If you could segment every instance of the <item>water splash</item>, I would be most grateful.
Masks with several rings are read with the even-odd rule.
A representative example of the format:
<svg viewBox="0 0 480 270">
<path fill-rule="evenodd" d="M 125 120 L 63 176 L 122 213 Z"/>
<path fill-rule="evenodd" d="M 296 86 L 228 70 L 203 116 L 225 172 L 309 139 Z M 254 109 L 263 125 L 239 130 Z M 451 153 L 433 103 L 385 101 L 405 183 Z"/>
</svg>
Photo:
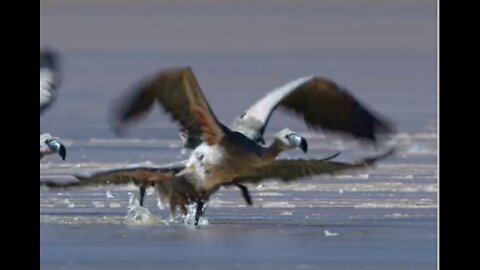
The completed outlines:
<svg viewBox="0 0 480 270">
<path fill-rule="evenodd" d="M 157 206 L 160 210 L 164 210 L 165 208 L 165 207 L 162 202 L 160 198 L 157 198 Z"/>
<path fill-rule="evenodd" d="M 187 206 L 187 213 L 183 218 L 185 226 L 186 225 L 195 225 L 195 216 L 197 207 L 197 203 L 195 202 L 188 205 Z M 207 225 L 209 224 L 207 219 L 202 216 L 201 216 L 198 221 L 198 225 Z M 207 206 L 207 204 L 206 203 L 203 207 L 202 211 L 204 212 Z"/>
<path fill-rule="evenodd" d="M 129 192 L 130 197 L 129 202 L 129 209 L 127 214 L 124 218 L 129 222 L 136 224 L 160 224 L 158 223 L 166 224 L 166 221 L 161 219 L 150 213 L 150 212 L 147 208 L 140 206 L 139 200 L 136 194 L 136 193 Z"/>
</svg>

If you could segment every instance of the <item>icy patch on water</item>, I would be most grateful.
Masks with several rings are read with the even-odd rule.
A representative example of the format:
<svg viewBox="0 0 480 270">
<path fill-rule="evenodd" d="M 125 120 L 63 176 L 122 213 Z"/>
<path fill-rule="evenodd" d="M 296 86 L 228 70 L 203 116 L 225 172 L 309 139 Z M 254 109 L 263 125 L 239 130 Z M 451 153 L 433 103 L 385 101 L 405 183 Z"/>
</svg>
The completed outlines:
<svg viewBox="0 0 480 270">
<path fill-rule="evenodd" d="M 263 208 L 294 208 L 297 207 L 293 204 L 286 202 L 264 202 L 262 205 Z"/>
<path fill-rule="evenodd" d="M 407 174 L 409 175 L 400 175 L 388 176 L 388 178 L 393 179 L 414 179 L 414 176 L 411 174 Z"/>
<path fill-rule="evenodd" d="M 137 197 L 134 193 L 129 192 L 130 197 L 129 202 L 129 209 L 127 214 L 125 218 L 129 223 L 140 224 L 151 224 L 166 223 L 165 221 L 161 219 L 150 213 L 150 212 L 147 208 L 140 206 L 139 201 Z"/>
<path fill-rule="evenodd" d="M 346 183 L 342 182 L 334 183 L 327 183 L 323 182 L 313 183 L 293 183 L 286 185 L 274 187 L 270 184 L 267 189 L 264 185 L 262 188 L 254 187 L 250 190 L 260 191 L 256 194 L 261 195 L 268 192 L 265 190 L 281 194 L 280 196 L 287 194 L 291 194 L 291 192 L 315 191 L 320 192 L 335 192 L 341 194 L 348 192 L 438 192 L 438 184 L 434 183 L 416 183 L 408 176 L 403 176 L 400 178 L 392 178 L 397 181 L 384 182 L 389 177 L 382 177 L 380 181 L 376 180 L 375 182 L 371 181 L 363 183 L 360 182 L 356 183 Z M 258 200 L 263 198 L 267 199 L 267 196 L 255 196 Z M 405 180 L 411 180 L 413 181 L 398 181 L 398 179 Z"/>
<path fill-rule="evenodd" d="M 69 216 L 41 215 L 40 218 L 40 223 L 55 224 L 79 225 L 99 224 L 103 224 L 116 225 L 125 223 L 123 218 L 119 217 L 108 217 L 104 216 L 100 217 L 95 217 L 77 216 L 73 217 Z"/>
<path fill-rule="evenodd" d="M 118 203 L 110 203 L 109 206 L 111 208 L 121 208 L 121 205 Z"/>
<path fill-rule="evenodd" d="M 280 196 L 283 194 L 276 192 L 261 192 L 255 195 L 262 196 Z"/>
<path fill-rule="evenodd" d="M 410 140 L 418 139 L 416 140 L 421 139 L 425 140 L 430 139 L 437 139 L 437 134 L 436 132 L 433 132 L 429 133 L 400 133 L 396 134 L 394 139 L 407 140 L 412 141 Z"/>
<path fill-rule="evenodd" d="M 414 144 L 410 146 L 402 153 L 406 154 L 413 155 L 425 155 L 436 154 L 437 152 L 437 150 L 422 144 Z"/>
<path fill-rule="evenodd" d="M 340 179 L 369 179 L 369 174 L 360 174 L 352 175 L 346 174 L 340 175 L 341 174 L 337 175 L 336 174 L 335 178 Z"/>
<path fill-rule="evenodd" d="M 395 208 L 416 209 L 429 209 L 438 207 L 434 204 L 416 204 L 412 202 L 399 203 L 393 202 L 370 202 L 366 203 L 362 203 L 354 206 L 356 208 L 383 208 L 387 209 L 390 208 L 394 209 Z"/>
<path fill-rule="evenodd" d="M 389 214 L 385 215 L 386 217 L 391 218 L 399 219 L 400 218 L 408 218 L 411 216 L 407 214 L 397 213 L 392 213 L 394 214 Z"/>
</svg>

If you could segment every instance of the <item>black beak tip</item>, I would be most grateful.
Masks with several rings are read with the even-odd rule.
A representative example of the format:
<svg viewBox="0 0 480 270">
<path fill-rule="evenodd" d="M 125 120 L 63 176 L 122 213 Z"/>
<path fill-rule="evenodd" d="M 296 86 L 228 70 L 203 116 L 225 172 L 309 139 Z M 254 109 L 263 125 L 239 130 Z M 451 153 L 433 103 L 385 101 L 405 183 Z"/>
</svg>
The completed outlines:
<svg viewBox="0 0 480 270">
<path fill-rule="evenodd" d="M 309 152 L 308 151 L 308 144 L 306 140 L 307 139 L 302 138 L 300 145 L 301 150 L 305 153 Z"/>
<path fill-rule="evenodd" d="M 62 159 L 63 160 L 65 160 L 66 156 L 66 149 L 64 145 L 61 145 L 58 152 Z"/>
</svg>

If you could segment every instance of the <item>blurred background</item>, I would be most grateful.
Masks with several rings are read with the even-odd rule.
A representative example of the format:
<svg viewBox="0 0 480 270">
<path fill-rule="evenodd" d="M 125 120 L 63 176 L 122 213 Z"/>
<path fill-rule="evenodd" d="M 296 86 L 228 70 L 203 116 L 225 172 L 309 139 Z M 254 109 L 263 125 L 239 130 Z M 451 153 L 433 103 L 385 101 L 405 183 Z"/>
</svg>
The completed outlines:
<svg viewBox="0 0 480 270">
<path fill-rule="evenodd" d="M 63 53 L 64 74 L 58 102 L 41 120 L 41 128 L 64 138 L 77 139 L 96 138 L 114 138 L 106 122 L 111 101 L 139 80 L 164 68 L 187 65 L 192 67 L 206 95 L 219 119 L 227 124 L 268 91 L 298 77 L 311 74 L 327 77 L 348 89 L 359 99 L 395 122 L 400 132 L 436 132 L 437 104 L 437 87 L 436 0 L 381 1 L 377 0 L 362 1 L 354 0 L 324 1 L 217 1 L 209 0 L 189 1 L 125 1 L 61 1 L 45 0 L 41 2 L 40 47 L 50 45 Z M 178 138 L 167 118 L 156 111 L 130 133 L 128 137 L 145 138 Z M 273 133 L 287 121 L 298 131 L 307 130 L 301 122 L 277 112 L 268 131 Z"/>
</svg>

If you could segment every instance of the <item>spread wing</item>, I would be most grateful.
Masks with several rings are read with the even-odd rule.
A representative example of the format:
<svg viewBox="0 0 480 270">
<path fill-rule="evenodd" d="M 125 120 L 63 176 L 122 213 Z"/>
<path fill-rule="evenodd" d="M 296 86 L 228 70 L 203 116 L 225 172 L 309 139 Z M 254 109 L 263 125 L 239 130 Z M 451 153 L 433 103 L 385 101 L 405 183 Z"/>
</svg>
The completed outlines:
<svg viewBox="0 0 480 270">
<path fill-rule="evenodd" d="M 351 163 L 338 162 L 324 159 L 320 160 L 311 159 L 309 160 L 290 160 L 284 159 L 276 160 L 271 164 L 256 170 L 255 174 L 239 177 L 233 180 L 238 183 L 258 183 L 268 179 L 277 179 L 283 182 L 289 182 L 299 180 L 307 177 L 327 174 L 328 175 L 332 175 L 351 170 L 365 169 L 376 164 L 377 161 L 384 159 L 390 156 L 394 153 L 393 149 L 386 153 Z"/>
<path fill-rule="evenodd" d="M 191 69 L 187 67 L 165 70 L 160 72 L 154 76 L 146 79 L 138 84 L 119 101 L 113 111 L 113 121 L 112 126 L 115 133 L 121 135 L 127 124 L 142 117 L 151 109 L 156 100 L 170 116 L 180 125 L 180 129 L 189 136 L 201 136 L 202 140 L 211 145 L 219 144 L 224 135 L 224 127 L 216 118 L 202 92 L 196 78 Z"/>
<path fill-rule="evenodd" d="M 165 194 L 163 196 L 171 198 L 177 198 L 182 197 L 193 198 L 202 197 L 185 178 L 176 178 L 173 176 L 185 168 L 185 161 L 173 163 L 159 166 L 132 165 L 125 168 L 117 168 L 104 170 L 88 173 L 74 175 L 77 181 L 61 182 L 49 180 L 41 181 L 39 185 L 51 188 L 65 188 L 110 185 L 119 185 L 134 184 L 141 187 L 147 187 L 160 182 L 172 180 L 174 181 L 162 186 Z M 253 203 L 247 187 L 237 183 L 232 183 L 241 190 L 243 197 L 250 206 Z M 213 188 L 209 193 L 215 192 L 218 188 Z"/>
<path fill-rule="evenodd" d="M 311 76 L 301 78 L 286 84 L 272 91 L 249 108 L 241 118 L 236 120 L 234 124 L 234 130 L 239 131 L 256 140 L 261 140 L 267 124 L 272 114 L 276 108 L 281 108 L 293 113 L 304 120 L 308 127 L 312 129 L 320 129 L 347 134 L 357 138 L 365 139 L 371 141 L 376 141 L 376 135 L 379 133 L 387 133 L 392 131 L 392 126 L 385 120 L 371 111 L 346 90 L 340 87 L 333 82 L 324 78 Z"/>
<path fill-rule="evenodd" d="M 124 168 L 117 168 L 104 170 L 88 173 L 74 175 L 78 181 L 65 183 L 50 181 L 44 181 L 40 184 L 52 188 L 57 188 L 80 187 L 87 186 L 112 185 L 120 185 L 132 183 L 138 185 L 148 186 L 153 184 L 158 181 L 170 180 L 174 178 L 174 175 L 184 168 L 184 162 L 179 162 L 158 166 L 135 165 Z"/>
</svg>

